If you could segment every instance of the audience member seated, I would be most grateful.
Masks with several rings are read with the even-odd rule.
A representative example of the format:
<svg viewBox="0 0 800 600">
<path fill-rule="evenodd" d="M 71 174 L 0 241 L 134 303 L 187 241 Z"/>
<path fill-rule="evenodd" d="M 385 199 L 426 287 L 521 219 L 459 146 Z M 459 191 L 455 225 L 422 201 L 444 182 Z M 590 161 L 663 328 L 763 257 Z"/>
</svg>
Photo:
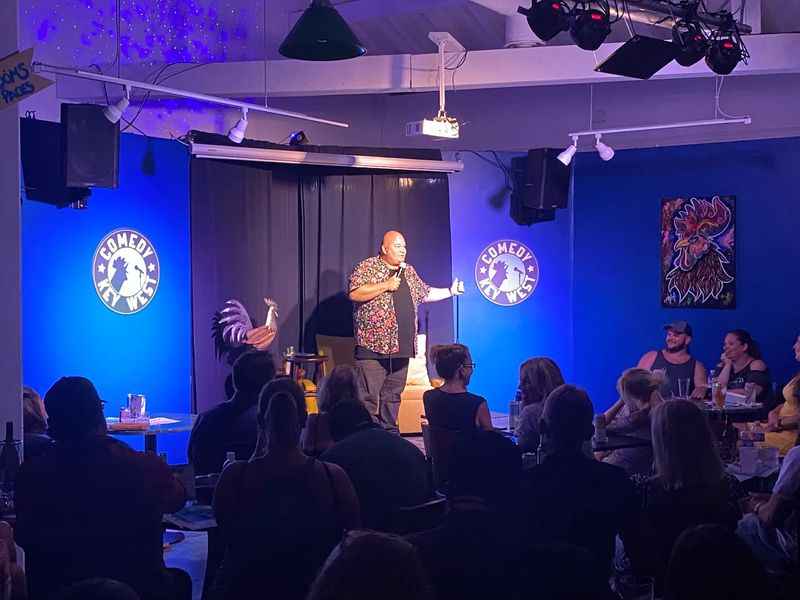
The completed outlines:
<svg viewBox="0 0 800 600">
<path fill-rule="evenodd" d="M 414 547 L 400 537 L 384 533 L 365 531 L 350 531 L 331 553 L 313 584 L 306 600 L 434 600 L 428 581 Z"/>
<path fill-rule="evenodd" d="M 564 543 L 584 548 L 592 552 L 600 570 L 610 573 L 615 537 L 636 516 L 637 502 L 634 487 L 622 468 L 594 460 L 584 453 L 583 446 L 593 435 L 593 406 L 585 391 L 570 385 L 561 385 L 546 398 L 541 424 L 542 446 L 546 455 L 542 463 L 525 471 L 523 475 L 523 498 L 525 498 L 527 535 L 532 542 L 542 544 Z"/>
<path fill-rule="evenodd" d="M 773 488 L 771 495 L 754 496 L 749 513 L 740 521 L 737 530 L 738 535 L 744 539 L 770 573 L 784 573 L 789 569 L 792 563 L 797 561 L 798 543 L 797 535 L 798 531 L 797 520 L 800 516 L 800 446 L 796 446 L 787 454 L 782 465 L 778 479 Z"/>
<path fill-rule="evenodd" d="M 57 600 L 140 600 L 139 595 L 129 586 L 121 582 L 110 579 L 94 578 L 72 585 L 57 596 Z"/>
<path fill-rule="evenodd" d="M 490 598 L 509 598 L 516 585 L 515 576 L 520 553 L 520 533 L 512 521 L 517 512 L 521 466 L 521 453 L 510 440 L 495 432 L 477 431 L 462 438 L 454 446 L 450 464 L 450 491 L 447 499 L 449 510 L 443 524 L 436 529 L 411 535 L 407 538 L 417 547 L 422 563 L 430 577 L 437 600 L 486 600 Z"/>
<path fill-rule="evenodd" d="M 617 388 L 620 398 L 603 416 L 606 423 L 608 433 L 626 434 L 649 440 L 651 436 L 651 410 L 663 401 L 659 391 L 665 383 L 665 375 L 661 373 L 639 368 L 625 370 L 617 382 Z M 602 457 L 605 462 L 621 467 L 630 475 L 638 475 L 649 477 L 652 472 L 653 451 L 651 446 L 617 449 Z"/>
<path fill-rule="evenodd" d="M 757 401 L 767 406 L 771 406 L 771 382 L 767 365 L 763 360 L 757 343 L 747 331 L 740 329 L 736 329 L 727 333 L 724 339 L 723 350 L 718 367 L 718 380 L 721 386 L 730 391 L 736 391 L 744 395 L 748 389 L 746 385 L 751 384 Z"/>
<path fill-rule="evenodd" d="M 214 496 L 214 511 L 226 548 L 226 554 L 217 577 L 215 597 L 222 599 L 250 598 L 256 589 L 266 597 L 294 600 L 305 598 L 314 576 L 332 549 L 341 539 L 343 531 L 360 526 L 358 501 L 350 480 L 340 467 L 305 456 L 299 449 L 299 437 L 307 416 L 304 393 L 292 379 L 281 377 L 271 382 L 261 391 L 257 418 L 259 433 L 256 450 L 251 460 L 234 462 L 223 471 Z"/>
<path fill-rule="evenodd" d="M 188 448 L 188 457 L 197 475 L 221 472 L 227 452 L 235 452 L 236 458 L 246 460 L 252 455 L 256 445 L 258 400 L 259 392 L 275 375 L 275 366 L 271 355 L 264 351 L 251 351 L 240 356 L 232 366 L 232 379 L 235 391 L 232 398 L 199 415 L 190 436 Z"/>
<path fill-rule="evenodd" d="M 475 367 L 467 347 L 459 344 L 433 346 L 431 352 L 437 372 L 445 381 L 441 387 L 426 391 L 423 395 L 423 401 L 426 419 L 431 427 L 467 432 L 477 428 L 489 431 L 493 429 L 491 418 L 485 398 L 468 392 L 467 388 Z"/>
<path fill-rule="evenodd" d="M 800 372 L 782 389 L 783 402 L 769 412 L 767 424 L 767 432 L 765 436 L 765 441 L 767 445 L 778 448 L 781 455 L 786 454 L 798 441 L 798 424 L 800 420 Z M 793 347 L 796 361 L 800 362 L 800 335 L 798 335 Z"/>
<path fill-rule="evenodd" d="M 674 400 L 655 407 L 652 420 L 652 435 L 656 474 L 640 486 L 642 509 L 638 523 L 623 535 L 625 551 L 629 557 L 635 573 L 655 577 L 657 591 L 661 589 L 666 568 L 674 543 L 683 531 L 700 524 L 719 524 L 733 532 L 740 515 L 737 491 L 726 477 L 705 416 L 692 401 Z"/>
<path fill-rule="evenodd" d="M 334 442 L 330 429 L 329 414 L 336 405 L 343 402 L 362 402 L 361 393 L 355 369 L 349 365 L 337 365 L 321 383 L 318 399 L 319 413 L 309 415 L 301 440 L 301 447 L 305 454 L 317 456 L 332 446 Z"/>
<path fill-rule="evenodd" d="M 185 489 L 157 455 L 137 452 L 107 434 L 101 399 L 93 384 L 83 377 L 63 377 L 45 395 L 45 405 L 49 418 L 49 431 L 56 444 L 48 453 L 23 463 L 18 474 L 16 492 L 17 521 L 16 528 L 17 541 L 25 551 L 29 600 L 49 599 L 61 588 L 92 577 L 112 578 L 128 584 L 144 599 L 179 599 L 191 597 L 191 581 L 185 572 L 164 568 L 161 521 L 164 513 L 177 511 L 185 504 Z"/>
<path fill-rule="evenodd" d="M 664 600 L 748 600 L 769 597 L 768 581 L 764 570 L 745 543 L 727 528 L 709 524 L 688 529 L 681 534 L 675 544 L 666 574 Z"/>
<path fill-rule="evenodd" d="M 666 377 L 665 382 L 660 391 L 665 398 L 680 397 L 679 380 L 684 379 L 689 381 L 688 392 L 692 398 L 701 399 L 705 397 L 707 389 L 707 374 L 704 365 L 690 354 L 689 349 L 692 339 L 692 327 L 685 321 L 676 321 L 664 326 L 666 333 L 665 348 L 658 350 L 652 350 L 644 354 L 639 361 L 637 367 L 652 371 L 663 371 Z"/>
<path fill-rule="evenodd" d="M 428 465 L 422 452 L 411 442 L 384 429 L 375 423 L 363 403 L 356 399 L 336 404 L 328 414 L 331 430 L 335 444 L 320 456 L 321 460 L 340 466 L 347 474 L 352 482 L 359 500 L 363 527 L 368 529 L 385 530 L 389 527 L 393 513 L 400 508 L 421 504 L 430 498 L 431 492 L 429 480 Z"/>
<path fill-rule="evenodd" d="M 559 367 L 552 359 L 545 357 L 533 357 L 521 363 L 518 388 L 521 394 L 521 406 L 515 433 L 518 439 L 518 443 L 523 452 L 535 452 L 538 448 L 540 439 L 539 430 L 539 425 L 545 400 L 552 390 L 565 383 Z"/>
<path fill-rule="evenodd" d="M 23 422 L 24 442 L 23 447 L 25 459 L 31 459 L 44 453 L 53 445 L 53 441 L 47 434 L 47 414 L 40 396 L 33 388 L 24 385 L 23 392 Z"/>
</svg>

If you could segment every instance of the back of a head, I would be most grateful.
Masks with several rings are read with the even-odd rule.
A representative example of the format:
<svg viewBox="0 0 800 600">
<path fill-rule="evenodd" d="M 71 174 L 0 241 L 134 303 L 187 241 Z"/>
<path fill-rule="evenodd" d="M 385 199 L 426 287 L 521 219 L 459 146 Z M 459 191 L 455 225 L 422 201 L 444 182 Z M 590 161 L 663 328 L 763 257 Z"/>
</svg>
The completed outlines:
<svg viewBox="0 0 800 600">
<path fill-rule="evenodd" d="M 520 365 L 519 389 L 522 393 L 523 405 L 533 404 L 544 401 L 553 390 L 565 382 L 559 366 L 551 359 L 546 357 L 535 357 L 527 360 Z"/>
<path fill-rule="evenodd" d="M 515 497 L 521 474 L 522 466 L 520 450 L 515 444 L 501 434 L 491 431 L 476 431 L 473 433 L 460 437 L 453 446 L 449 463 L 449 488 L 450 496 L 474 496 L 484 499 L 489 505 L 498 507 Z"/>
<path fill-rule="evenodd" d="M 307 417 L 307 410 L 303 391 L 296 382 L 287 377 L 280 377 L 269 382 L 262 390 L 259 399 L 258 423 L 260 429 L 266 436 L 268 443 L 268 448 L 288 448 L 298 444 L 300 433 L 305 425 Z"/>
<path fill-rule="evenodd" d="M 620 396 L 627 395 L 641 402 L 648 403 L 652 400 L 660 401 L 661 397 L 659 391 L 666 381 L 666 376 L 659 372 L 653 372 L 649 370 L 640 368 L 631 368 L 624 371 L 617 382 L 617 390 Z"/>
<path fill-rule="evenodd" d="M 468 361 L 469 351 L 467 347 L 461 344 L 447 344 L 445 345 L 436 345 L 431 348 L 431 355 L 438 375 L 446 380 L 450 380 L 454 378 L 458 369 Z"/>
<path fill-rule="evenodd" d="M 37 392 L 32 388 L 28 386 L 23 386 L 23 425 L 25 434 L 34 433 L 42 434 L 46 432 L 47 426 L 47 416 L 43 401 Z"/>
<path fill-rule="evenodd" d="M 349 365 L 337 365 L 322 383 L 319 394 L 319 400 L 318 404 L 321 411 L 328 412 L 332 410 L 334 406 L 340 402 L 360 401 L 360 395 L 357 374 L 354 368 Z"/>
<path fill-rule="evenodd" d="M 98 578 L 94 578 L 79 582 L 68 587 L 58 594 L 57 600 L 139 600 L 139 596 L 129 585 L 112 579 Z"/>
<path fill-rule="evenodd" d="M 83 377 L 70 376 L 59 379 L 47 392 L 44 399 L 44 403 L 48 416 L 49 435 L 58 441 L 71 440 L 78 440 L 95 434 L 104 430 L 105 424 L 102 402 L 97 391 L 91 381 Z"/>
<path fill-rule="evenodd" d="M 372 600 L 377 597 L 383 600 L 430 600 L 433 595 L 413 544 L 395 535 L 368 531 L 351 531 L 346 534 L 344 539 L 331 553 L 312 586 L 307 600 Z"/>
<path fill-rule="evenodd" d="M 232 369 L 232 382 L 237 395 L 250 400 L 254 403 L 263 387 L 275 377 L 276 370 L 272 356 L 268 351 L 251 351 L 240 356 L 234 363 Z"/>
<path fill-rule="evenodd" d="M 666 575 L 664 600 L 747 600 L 764 597 L 769 591 L 766 573 L 745 542 L 729 529 L 719 525 L 707 524 L 688 529 L 681 534 L 673 547 Z"/>
<path fill-rule="evenodd" d="M 333 408 L 328 414 L 330 431 L 334 441 L 339 441 L 359 431 L 374 425 L 373 419 L 364 404 L 359 401 L 348 401 L 335 404 Z"/>
<path fill-rule="evenodd" d="M 693 403 L 686 400 L 674 400 L 669 402 L 665 402 L 656 407 L 652 415 L 651 428 L 654 458 L 657 475 L 667 489 L 674 489 L 717 484 L 723 479 L 723 468 L 705 414 Z"/>
<path fill-rule="evenodd" d="M 542 417 L 545 426 L 543 431 L 554 450 L 576 446 L 591 438 L 593 434 L 593 420 L 594 412 L 592 404 L 586 391 L 573 385 L 563 384 L 552 391 L 545 401 Z"/>
</svg>

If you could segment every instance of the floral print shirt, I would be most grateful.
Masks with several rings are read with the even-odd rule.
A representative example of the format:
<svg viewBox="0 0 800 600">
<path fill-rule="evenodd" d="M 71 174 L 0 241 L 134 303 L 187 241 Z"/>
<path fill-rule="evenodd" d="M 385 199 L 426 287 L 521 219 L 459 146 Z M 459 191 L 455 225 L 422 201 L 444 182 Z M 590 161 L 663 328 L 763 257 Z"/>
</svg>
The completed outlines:
<svg viewBox="0 0 800 600">
<path fill-rule="evenodd" d="M 385 292 L 370 301 L 353 303 L 353 316 L 356 346 L 361 346 L 375 353 L 389 355 L 399 352 L 398 323 L 394 305 L 392 292 Z M 379 255 L 361 261 L 354 269 L 349 278 L 349 288 L 350 292 L 364 285 L 382 282 L 397 273 Z M 407 264 L 405 274 L 411 293 L 414 310 L 414 332 L 417 326 L 417 308 L 427 295 L 430 288 L 419 276 L 411 265 Z"/>
</svg>

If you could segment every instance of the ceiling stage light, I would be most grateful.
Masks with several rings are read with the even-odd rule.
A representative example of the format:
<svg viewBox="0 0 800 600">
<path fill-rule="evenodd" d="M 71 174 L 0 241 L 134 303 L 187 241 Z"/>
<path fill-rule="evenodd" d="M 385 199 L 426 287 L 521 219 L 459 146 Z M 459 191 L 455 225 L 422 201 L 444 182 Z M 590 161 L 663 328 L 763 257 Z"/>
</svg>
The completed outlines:
<svg viewBox="0 0 800 600">
<path fill-rule="evenodd" d="M 288 58 L 315 61 L 325 61 L 349 59 L 364 55 L 366 50 L 345 21 L 328 0 L 313 0 L 282 43 L 279 49 L 280 54 Z"/>
<path fill-rule="evenodd" d="M 673 42 L 678 50 L 675 60 L 681 65 L 687 67 L 691 66 L 695 64 L 705 57 L 709 47 L 709 42 L 705 33 L 699 23 L 691 21 L 686 21 L 680 20 L 672 27 L 672 34 Z"/>
<path fill-rule="evenodd" d="M 246 131 L 248 123 L 247 116 L 247 109 L 242 109 L 241 117 L 238 121 L 235 126 L 230 129 L 227 137 L 233 142 L 239 144 L 243 141 Z"/>
<path fill-rule="evenodd" d="M 295 146 L 304 145 L 309 143 L 309 139 L 303 130 L 299 130 L 291 133 L 288 139 L 288 146 Z"/>
<path fill-rule="evenodd" d="M 517 12 L 526 16 L 528 24 L 534 34 L 542 40 L 547 41 L 551 39 L 561 32 L 566 31 L 569 27 L 569 12 L 568 8 L 564 2 L 560 0 L 533 0 L 530 8 L 518 7 Z"/>
<path fill-rule="evenodd" d="M 743 58 L 743 53 L 742 48 L 732 34 L 727 33 L 718 37 L 711 42 L 706 54 L 706 63 L 713 72 L 719 75 L 729 75 Z"/>
<path fill-rule="evenodd" d="M 577 46 L 585 50 L 593 51 L 598 49 L 602 44 L 611 31 L 610 19 L 608 13 L 602 10 L 595 8 L 579 8 L 575 7 L 570 16 L 570 33 Z"/>
<path fill-rule="evenodd" d="M 604 161 L 609 161 L 615 156 L 615 151 L 609 146 L 601 141 L 601 134 L 596 134 L 596 140 L 595 147 L 600 157 Z"/>
<path fill-rule="evenodd" d="M 578 136 L 572 136 L 572 144 L 569 146 L 556 157 L 560 162 L 566 166 L 570 164 L 577 150 Z"/>
</svg>

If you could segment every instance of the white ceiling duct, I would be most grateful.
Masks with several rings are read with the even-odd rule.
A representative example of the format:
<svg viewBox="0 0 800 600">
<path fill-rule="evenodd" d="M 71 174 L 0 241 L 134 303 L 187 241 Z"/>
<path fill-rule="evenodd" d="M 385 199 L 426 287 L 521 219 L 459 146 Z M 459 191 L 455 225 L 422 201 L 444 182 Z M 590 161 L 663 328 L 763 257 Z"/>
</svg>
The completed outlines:
<svg viewBox="0 0 800 600">
<path fill-rule="evenodd" d="M 534 34 L 531 30 L 524 15 L 518 13 L 517 8 L 522 4 L 526 4 L 526 1 L 514 0 L 471 0 L 471 2 L 482 6 L 500 14 L 505 15 L 505 42 L 504 47 L 509 48 L 522 48 L 543 45 L 544 41 Z"/>
</svg>

